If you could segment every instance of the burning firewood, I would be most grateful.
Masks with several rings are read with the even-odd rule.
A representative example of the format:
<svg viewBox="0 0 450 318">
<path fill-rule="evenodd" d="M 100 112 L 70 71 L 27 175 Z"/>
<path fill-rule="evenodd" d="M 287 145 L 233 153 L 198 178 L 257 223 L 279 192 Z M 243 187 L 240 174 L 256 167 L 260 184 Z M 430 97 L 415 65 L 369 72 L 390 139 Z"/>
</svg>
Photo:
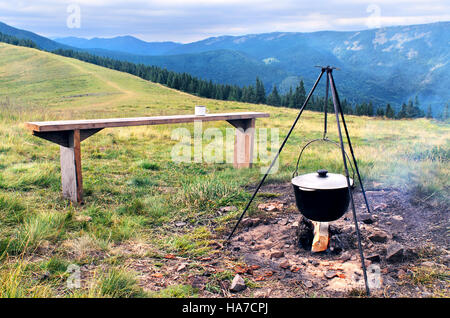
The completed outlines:
<svg viewBox="0 0 450 318">
<path fill-rule="evenodd" d="M 330 239 L 329 234 L 329 223 L 327 222 L 319 222 L 313 221 L 314 229 L 314 236 L 312 245 L 311 250 L 313 252 L 319 252 L 326 251 L 328 247 Z"/>
</svg>

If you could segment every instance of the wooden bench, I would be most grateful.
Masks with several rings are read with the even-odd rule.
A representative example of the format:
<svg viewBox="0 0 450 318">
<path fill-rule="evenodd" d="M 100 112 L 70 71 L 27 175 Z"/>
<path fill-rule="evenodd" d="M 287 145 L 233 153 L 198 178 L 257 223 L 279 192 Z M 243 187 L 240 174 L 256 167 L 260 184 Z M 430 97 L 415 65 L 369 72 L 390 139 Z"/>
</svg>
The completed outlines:
<svg viewBox="0 0 450 318">
<path fill-rule="evenodd" d="M 226 121 L 235 127 L 234 159 L 233 166 L 236 168 L 247 168 L 252 166 L 255 121 L 256 118 L 269 117 L 269 114 L 256 112 L 242 112 L 238 113 L 208 114 L 204 116 L 186 115 L 147 117 L 82 120 L 49 121 L 45 122 L 29 122 L 25 124 L 27 128 L 31 130 L 34 135 L 60 145 L 60 153 L 61 175 L 63 196 L 74 202 L 79 203 L 83 203 L 83 194 L 81 160 L 81 151 L 80 142 L 105 128 L 150 125 L 188 123 L 196 121 Z"/>
</svg>

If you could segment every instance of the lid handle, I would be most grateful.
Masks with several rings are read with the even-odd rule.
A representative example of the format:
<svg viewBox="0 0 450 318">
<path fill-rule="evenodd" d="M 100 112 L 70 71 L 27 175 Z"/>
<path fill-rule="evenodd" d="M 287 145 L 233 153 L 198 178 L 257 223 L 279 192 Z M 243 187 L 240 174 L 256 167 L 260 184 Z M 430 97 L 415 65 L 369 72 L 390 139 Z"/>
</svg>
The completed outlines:
<svg viewBox="0 0 450 318">
<path fill-rule="evenodd" d="M 320 177 L 324 178 L 328 176 L 327 175 L 328 171 L 325 169 L 321 169 L 317 170 L 317 172 L 319 176 Z"/>
</svg>

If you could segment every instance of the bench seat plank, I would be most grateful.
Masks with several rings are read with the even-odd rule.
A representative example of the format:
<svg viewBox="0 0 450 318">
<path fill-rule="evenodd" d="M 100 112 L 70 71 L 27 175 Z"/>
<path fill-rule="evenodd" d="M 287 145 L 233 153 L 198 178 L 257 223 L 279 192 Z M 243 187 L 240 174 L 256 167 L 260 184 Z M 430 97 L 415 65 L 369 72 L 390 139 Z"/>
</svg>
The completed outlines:
<svg viewBox="0 0 450 318">
<path fill-rule="evenodd" d="M 188 115 L 161 116 L 151 117 L 116 118 L 106 119 L 73 120 L 52 121 L 40 122 L 31 122 L 25 123 L 27 128 L 33 131 L 42 132 L 74 130 L 97 129 L 112 127 L 123 127 L 130 126 L 151 125 L 168 124 L 185 123 L 197 121 L 219 121 L 223 120 L 227 121 L 258 118 L 269 117 L 269 113 L 251 112 L 241 112 L 237 113 L 208 114 L 204 116 Z"/>
</svg>

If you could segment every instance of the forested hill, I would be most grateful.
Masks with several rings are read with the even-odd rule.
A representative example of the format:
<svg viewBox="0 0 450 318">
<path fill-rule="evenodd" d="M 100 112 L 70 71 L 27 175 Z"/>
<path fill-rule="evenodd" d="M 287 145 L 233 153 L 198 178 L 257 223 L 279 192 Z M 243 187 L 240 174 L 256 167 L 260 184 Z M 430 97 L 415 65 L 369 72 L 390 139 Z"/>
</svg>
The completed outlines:
<svg viewBox="0 0 450 318">
<path fill-rule="evenodd" d="M 303 80 L 302 79 L 294 89 L 291 88 L 286 94 L 279 94 L 276 84 L 268 95 L 262 81 L 257 77 L 255 84 L 242 87 L 235 85 L 231 85 L 219 84 L 203 80 L 186 73 L 178 73 L 157 67 L 116 60 L 95 55 L 89 53 L 70 50 L 64 50 L 60 49 L 53 52 L 64 56 L 75 58 L 98 65 L 129 73 L 150 81 L 160 83 L 169 87 L 202 97 L 212 98 L 222 100 L 239 101 L 260 104 L 262 103 L 274 106 L 281 106 L 293 108 L 300 108 L 306 98 L 306 92 Z M 377 116 L 391 118 L 404 118 L 433 117 L 431 107 L 428 107 L 426 115 L 419 107 L 420 104 L 417 96 L 414 101 L 411 98 L 407 103 L 403 103 L 399 111 L 395 111 L 391 104 L 376 107 L 372 102 L 356 104 L 349 103 L 345 98 L 341 101 L 344 112 L 348 114 L 371 116 Z M 311 99 L 307 109 L 318 111 L 322 111 L 325 104 L 325 98 L 317 95 Z M 437 117 L 447 119 L 448 115 L 448 106 L 447 104 L 442 113 Z M 331 100 L 328 100 L 328 107 L 329 111 L 333 111 Z"/>
<path fill-rule="evenodd" d="M 450 67 L 450 21 L 429 24 L 388 27 L 368 30 L 345 32 L 328 31 L 308 33 L 282 32 L 236 36 L 220 36 L 182 45 L 173 43 L 171 48 L 162 49 L 157 53 L 153 50 L 132 52 L 116 44 L 124 39 L 108 39 L 109 43 L 116 42 L 114 50 L 123 52 L 111 52 L 112 46 L 100 44 L 98 39 L 84 41 L 83 46 L 96 54 L 122 60 L 164 67 L 177 72 L 183 72 L 218 83 L 235 84 L 241 86 L 253 84 L 257 76 L 269 91 L 276 85 L 280 93 L 286 93 L 292 85 L 294 89 L 302 78 L 306 87 L 311 87 L 318 73 L 313 65 L 332 65 L 342 68 L 335 75 L 341 94 L 350 102 L 362 103 L 371 101 L 376 108 L 391 103 L 396 110 L 400 111 L 401 105 L 418 96 L 420 108 L 425 112 L 430 104 L 434 113 L 441 113 L 444 106 L 450 99 L 450 77 L 446 76 Z M 74 40 L 61 39 L 62 43 L 77 46 Z"/>
</svg>

